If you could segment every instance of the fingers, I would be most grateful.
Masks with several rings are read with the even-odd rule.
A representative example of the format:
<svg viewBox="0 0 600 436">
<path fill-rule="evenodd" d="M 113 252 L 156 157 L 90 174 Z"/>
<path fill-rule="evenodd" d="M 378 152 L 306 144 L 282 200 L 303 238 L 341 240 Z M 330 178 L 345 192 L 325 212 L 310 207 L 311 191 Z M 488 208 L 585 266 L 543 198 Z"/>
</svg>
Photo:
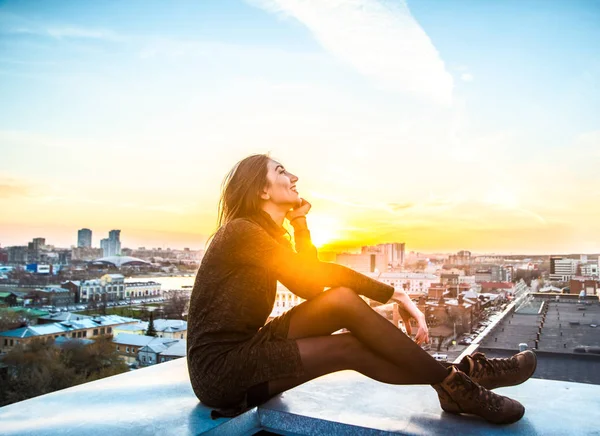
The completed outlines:
<svg viewBox="0 0 600 436">
<path fill-rule="evenodd" d="M 295 209 L 298 210 L 305 214 L 309 212 L 312 206 L 311 205 L 309 202 L 303 199 L 302 198 L 302 202 L 299 208 Z"/>
<path fill-rule="evenodd" d="M 423 343 L 429 343 L 429 337 L 427 329 L 419 328 L 419 332 L 418 330 L 415 340 L 420 346 Z"/>
</svg>

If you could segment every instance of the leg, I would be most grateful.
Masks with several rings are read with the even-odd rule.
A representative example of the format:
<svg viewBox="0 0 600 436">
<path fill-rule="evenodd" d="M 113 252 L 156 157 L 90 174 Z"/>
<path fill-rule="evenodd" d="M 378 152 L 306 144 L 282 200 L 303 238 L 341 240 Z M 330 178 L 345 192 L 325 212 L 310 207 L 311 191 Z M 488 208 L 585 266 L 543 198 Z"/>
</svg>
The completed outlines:
<svg viewBox="0 0 600 436">
<path fill-rule="evenodd" d="M 344 369 L 353 369 L 382 382 L 400 384 L 431 384 L 437 392 L 443 410 L 453 413 L 471 413 L 482 417 L 490 422 L 504 424 L 515 422 L 523 416 L 525 408 L 517 401 L 495 394 L 475 383 L 466 375 L 453 367 L 449 370 L 430 356 L 398 329 L 374 311 L 352 291 L 346 288 L 337 288 L 326 292 L 314 299 L 301 305 L 292 315 L 288 337 L 296 338 L 305 372 L 304 377 L 275 380 L 268 383 L 269 394 L 274 395 L 316 377 Z M 329 335 L 343 327 L 348 328 L 353 334 Z"/>
<path fill-rule="evenodd" d="M 424 351 L 400 330 L 369 307 L 358 295 L 348 288 L 334 288 L 297 307 L 291 319 L 288 337 L 297 339 L 301 356 L 306 372 L 306 378 L 302 380 L 282 380 L 270 382 L 270 392 L 276 393 L 328 373 L 346 369 L 354 369 L 372 378 L 389 383 L 406 384 L 435 384 L 443 380 L 447 375 L 447 369 Z M 348 328 L 360 345 L 346 346 L 336 343 L 334 338 L 339 335 L 326 336 L 342 328 Z M 338 346 L 335 353 L 331 353 L 329 347 Z"/>
<path fill-rule="evenodd" d="M 272 396 L 323 375 L 343 370 L 354 370 L 380 382 L 399 385 L 406 384 L 430 384 L 430 377 L 420 378 L 423 376 L 402 369 L 376 354 L 350 333 L 296 339 L 305 371 L 304 377 L 298 378 L 288 378 L 269 381 L 269 396 Z"/>
</svg>

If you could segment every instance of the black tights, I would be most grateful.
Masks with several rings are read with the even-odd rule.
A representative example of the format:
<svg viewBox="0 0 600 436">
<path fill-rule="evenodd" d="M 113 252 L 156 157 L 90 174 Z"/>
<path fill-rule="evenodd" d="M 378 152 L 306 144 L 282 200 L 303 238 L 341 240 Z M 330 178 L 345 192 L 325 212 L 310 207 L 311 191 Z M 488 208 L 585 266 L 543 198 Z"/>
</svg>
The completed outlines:
<svg viewBox="0 0 600 436">
<path fill-rule="evenodd" d="M 399 329 L 372 309 L 351 289 L 341 287 L 331 289 L 296 307 L 291 318 L 288 334 L 288 338 L 296 340 L 304 370 L 303 376 L 270 381 L 268 391 L 271 396 L 322 375 L 342 370 L 355 370 L 373 379 L 389 384 L 437 384 L 444 380 L 448 373 L 447 367 L 451 364 L 442 364 L 434 359 L 410 338 Z M 331 335 L 342 328 L 348 329 L 351 333 Z"/>
</svg>

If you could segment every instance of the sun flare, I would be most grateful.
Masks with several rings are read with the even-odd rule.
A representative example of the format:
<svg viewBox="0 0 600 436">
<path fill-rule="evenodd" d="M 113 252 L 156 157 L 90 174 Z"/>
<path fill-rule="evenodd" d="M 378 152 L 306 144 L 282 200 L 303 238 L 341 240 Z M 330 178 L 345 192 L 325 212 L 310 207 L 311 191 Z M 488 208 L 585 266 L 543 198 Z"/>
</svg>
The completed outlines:
<svg viewBox="0 0 600 436">
<path fill-rule="evenodd" d="M 319 248 L 333 241 L 340 239 L 340 231 L 339 233 L 340 226 L 339 222 L 334 218 L 330 216 L 314 214 L 316 215 L 309 214 L 307 217 L 308 224 L 311 234 L 312 241 L 315 246 Z"/>
</svg>

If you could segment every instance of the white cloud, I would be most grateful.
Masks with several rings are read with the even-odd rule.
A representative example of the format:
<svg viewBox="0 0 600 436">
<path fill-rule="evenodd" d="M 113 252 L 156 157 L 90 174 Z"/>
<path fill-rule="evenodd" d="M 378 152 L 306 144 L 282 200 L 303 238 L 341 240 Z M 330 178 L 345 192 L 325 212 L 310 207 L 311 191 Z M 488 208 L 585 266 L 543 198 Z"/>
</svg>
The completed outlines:
<svg viewBox="0 0 600 436">
<path fill-rule="evenodd" d="M 443 62 L 428 36 L 413 17 L 405 3 L 376 0 L 248 0 L 271 12 L 293 17 L 305 25 L 323 47 L 340 59 L 356 68 L 360 73 L 372 78 L 385 87 L 396 91 L 407 92 L 448 106 L 452 100 L 453 78 L 446 70 Z"/>
<path fill-rule="evenodd" d="M 462 74 L 461 75 L 461 79 L 466 82 L 470 82 L 473 81 L 474 77 L 472 74 L 468 73 L 464 73 Z"/>
<path fill-rule="evenodd" d="M 110 41 L 119 41 L 121 38 L 113 31 L 103 29 L 85 28 L 66 26 L 68 27 L 53 27 L 45 29 L 48 35 L 57 39 L 70 38 L 75 38 L 94 39 Z"/>
<path fill-rule="evenodd" d="M 115 32 L 111 30 L 99 28 L 93 28 L 65 25 L 57 25 L 45 23 L 25 17 L 0 11 L 0 27 L 5 33 L 22 34 L 27 34 L 45 36 L 49 36 L 56 39 L 72 38 L 85 39 L 92 39 L 110 41 L 114 42 L 122 40 L 122 37 Z"/>
</svg>

